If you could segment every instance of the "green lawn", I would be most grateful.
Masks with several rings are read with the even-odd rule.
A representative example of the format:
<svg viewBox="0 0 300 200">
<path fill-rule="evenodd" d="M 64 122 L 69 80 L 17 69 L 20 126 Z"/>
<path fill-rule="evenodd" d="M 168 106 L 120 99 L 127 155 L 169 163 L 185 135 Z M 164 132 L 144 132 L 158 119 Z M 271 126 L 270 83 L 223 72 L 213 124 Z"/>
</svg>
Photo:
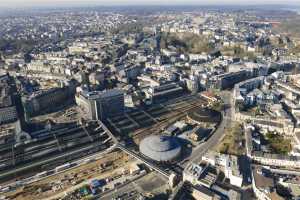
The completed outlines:
<svg viewBox="0 0 300 200">
<path fill-rule="evenodd" d="M 285 154 L 289 153 L 292 149 L 291 141 L 290 139 L 286 139 L 281 135 L 272 133 L 268 132 L 270 133 L 267 133 L 265 138 L 269 144 L 272 149 L 274 153 L 279 154 Z"/>
<path fill-rule="evenodd" d="M 217 147 L 217 151 L 224 154 L 238 155 L 242 155 L 245 151 L 245 148 L 239 144 L 244 143 L 244 138 L 243 129 L 241 125 L 237 123 L 232 127 L 232 128 L 225 130 L 225 136 Z"/>
</svg>

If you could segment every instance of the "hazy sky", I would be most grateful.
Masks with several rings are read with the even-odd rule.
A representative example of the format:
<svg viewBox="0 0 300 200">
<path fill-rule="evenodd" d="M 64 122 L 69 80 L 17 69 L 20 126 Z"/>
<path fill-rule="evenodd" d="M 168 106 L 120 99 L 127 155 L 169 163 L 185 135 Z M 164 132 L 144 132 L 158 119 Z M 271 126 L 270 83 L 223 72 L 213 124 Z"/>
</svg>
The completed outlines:
<svg viewBox="0 0 300 200">
<path fill-rule="evenodd" d="M 84 5 L 95 5 L 93 4 L 102 5 L 171 5 L 169 4 L 178 5 L 188 5 L 195 4 L 200 5 L 231 4 L 245 5 L 256 4 L 287 4 L 300 5 L 300 0 L 0 0 L 0 7 L 20 7 L 43 6 L 62 6 L 71 5 L 75 6 Z"/>
</svg>

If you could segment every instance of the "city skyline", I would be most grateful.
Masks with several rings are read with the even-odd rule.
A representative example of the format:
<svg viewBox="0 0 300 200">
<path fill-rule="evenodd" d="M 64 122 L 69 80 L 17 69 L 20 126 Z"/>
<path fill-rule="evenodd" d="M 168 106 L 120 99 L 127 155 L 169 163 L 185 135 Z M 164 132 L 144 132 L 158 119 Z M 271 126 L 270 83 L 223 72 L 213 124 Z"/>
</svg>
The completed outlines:
<svg viewBox="0 0 300 200">
<path fill-rule="evenodd" d="M 91 5 L 104 6 L 115 6 L 138 5 L 279 5 L 277 4 L 284 5 L 300 5 L 299 0 L 290 0 L 286 1 L 278 0 L 269 0 L 261 1 L 255 0 L 250 2 L 245 0 L 224 0 L 226 1 L 218 0 L 214 0 L 210 1 L 202 0 L 199 1 L 195 0 L 189 0 L 185 1 L 181 0 L 175 0 L 170 3 L 168 0 L 150 0 L 146 1 L 130 0 L 114 0 L 110 1 L 104 0 L 90 0 L 86 1 L 80 0 L 73 1 L 69 0 L 56 0 L 52 1 L 48 0 L 44 0 L 40 1 L 36 0 L 31 0 L 27 1 L 21 0 L 13 0 L 9 1 L 5 0 L 1 0 L 0 3 L 0 7 L 18 8 L 23 7 L 38 7 L 42 6 L 51 7 L 56 6 L 54 7 L 63 6 L 87 6 Z"/>
<path fill-rule="evenodd" d="M 148 199 L 177 200 L 227 199 L 232 200 L 269 200 L 300 199 L 300 0 L 267 0 L 263 1 L 255 0 L 91 0 L 0 0 L 0 187 L 1 199 L 27 200 L 48 199 L 59 200 L 90 199 L 113 200 L 144 200 Z"/>
</svg>

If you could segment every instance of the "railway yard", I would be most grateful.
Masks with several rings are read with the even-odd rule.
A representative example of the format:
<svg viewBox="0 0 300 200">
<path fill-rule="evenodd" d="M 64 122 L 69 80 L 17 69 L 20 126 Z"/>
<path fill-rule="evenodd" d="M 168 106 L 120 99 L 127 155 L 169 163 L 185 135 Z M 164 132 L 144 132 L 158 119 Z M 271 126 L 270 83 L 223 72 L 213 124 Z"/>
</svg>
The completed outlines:
<svg viewBox="0 0 300 200">
<path fill-rule="evenodd" d="M 125 141 L 132 139 L 135 144 L 139 144 L 139 141 L 148 135 L 157 134 L 163 131 L 167 127 L 171 124 L 184 117 L 192 110 L 206 105 L 207 103 L 205 100 L 196 95 L 189 95 L 180 97 L 170 101 L 153 106 L 148 108 L 137 110 L 131 111 L 122 116 L 117 117 L 108 119 L 107 125 L 112 131 L 116 136 L 121 138 Z"/>
<path fill-rule="evenodd" d="M 111 152 L 113 153 L 106 154 L 101 158 L 93 162 L 90 162 L 66 171 L 41 179 L 30 184 L 7 193 L 7 197 L 11 199 L 22 199 L 22 200 L 39 198 L 37 199 L 46 199 L 51 196 L 55 196 L 52 199 L 60 198 L 64 196 L 66 191 L 70 190 L 71 191 L 83 187 L 88 184 L 89 180 L 97 178 L 99 179 L 109 177 L 113 178 L 114 177 L 121 173 L 119 167 L 129 165 L 132 161 L 127 155 L 119 152 Z"/>
<path fill-rule="evenodd" d="M 112 145 L 112 143 L 109 137 L 101 127 L 96 123 L 92 123 L 86 124 L 71 124 L 64 128 L 53 129 L 48 132 L 38 134 L 30 143 L 19 145 L 10 144 L 0 145 L 0 152 L 1 156 L 0 165 L 2 172 L 0 176 L 0 181 L 11 181 L 13 176 L 13 180 L 17 180 L 24 177 L 40 171 L 44 171 L 55 168 L 57 166 L 62 165 L 70 161 L 105 149 Z"/>
<path fill-rule="evenodd" d="M 66 1 L 54 4 L 49 0 L 13 0 L 5 2 L 0 0 L 0 122 L 0 200 L 197 200 L 218 199 L 222 200 L 277 199 L 300 199 L 300 38 L 283 26 L 300 19 L 300 9 L 299 0 L 267 0 L 267 5 L 258 1 L 249 5 L 238 3 L 227 5 L 229 0 L 220 0 L 218 5 L 205 5 L 181 0 L 160 2 L 151 6 L 145 1 L 136 1 L 138 5 L 131 5 L 130 0 Z M 275 1 L 282 2 L 277 6 Z"/>
<path fill-rule="evenodd" d="M 197 95 L 185 95 L 169 101 L 146 108 L 128 111 L 124 115 L 108 119 L 105 123 L 94 121 L 78 124 L 72 124 L 67 128 L 63 130 L 54 128 L 48 131 L 48 134 L 38 134 L 35 140 L 28 144 L 24 144 L 20 146 L 9 146 L 0 148 L 2 157 L 0 162 L 6 164 L 7 166 L 2 165 L 3 172 L 0 177 L 4 183 L 6 181 L 19 180 L 28 177 L 26 184 L 13 188 L 2 188 L 2 192 L 6 190 L 5 196 L 15 199 L 33 199 L 37 197 L 40 199 L 46 199 L 54 194 L 54 197 L 68 199 L 75 199 L 92 193 L 89 185 L 91 180 L 96 178 L 98 179 L 109 178 L 116 179 L 118 186 L 117 192 L 114 183 L 107 183 L 106 189 L 97 194 L 105 199 L 109 199 L 124 195 L 131 195 L 132 198 L 142 194 L 147 195 L 152 194 L 150 180 L 161 183 L 161 186 L 167 184 L 167 179 L 158 180 L 159 175 L 155 172 L 148 173 L 147 167 L 145 173 L 140 173 L 138 177 L 124 174 L 118 175 L 118 170 L 123 169 L 138 161 L 119 148 L 115 149 L 113 145 L 121 142 L 138 154 L 136 150 L 139 143 L 142 139 L 150 135 L 162 133 L 172 124 L 179 120 L 185 119 L 188 113 L 198 108 L 206 106 L 207 102 Z M 171 166 L 158 166 L 168 173 L 182 170 L 178 165 Z M 96 155 L 91 159 L 85 159 L 85 161 L 75 162 L 81 158 L 86 158 L 92 155 Z M 13 163 L 6 163 L 9 158 L 9 156 L 13 156 Z M 107 153 L 103 152 L 111 147 L 111 151 Z M 14 170 L 8 169 L 10 166 L 14 166 Z M 6 179 L 14 175 L 14 179 Z M 161 187 L 162 188 L 167 191 L 167 187 Z M 137 187 L 138 184 L 145 187 Z M 124 184 L 128 182 L 129 180 L 131 184 Z M 133 189 L 133 191 L 127 191 Z"/>
</svg>

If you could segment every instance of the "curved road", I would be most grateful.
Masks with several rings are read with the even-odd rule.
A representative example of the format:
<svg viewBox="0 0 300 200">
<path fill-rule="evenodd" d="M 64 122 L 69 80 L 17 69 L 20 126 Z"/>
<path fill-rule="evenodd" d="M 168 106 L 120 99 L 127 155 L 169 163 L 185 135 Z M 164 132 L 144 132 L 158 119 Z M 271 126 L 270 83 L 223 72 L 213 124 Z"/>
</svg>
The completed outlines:
<svg viewBox="0 0 300 200">
<path fill-rule="evenodd" d="M 226 105 L 230 105 L 223 111 L 222 112 L 222 120 L 216 130 L 206 142 L 199 145 L 198 147 L 194 148 L 190 157 L 190 161 L 186 163 L 188 167 L 189 163 L 198 163 L 202 160 L 202 156 L 211 148 L 215 147 L 221 141 L 224 136 L 224 132 L 225 128 L 231 126 L 232 124 L 232 120 L 234 113 L 232 96 L 232 92 L 230 91 L 223 91 L 221 95 L 223 100 Z"/>
</svg>

